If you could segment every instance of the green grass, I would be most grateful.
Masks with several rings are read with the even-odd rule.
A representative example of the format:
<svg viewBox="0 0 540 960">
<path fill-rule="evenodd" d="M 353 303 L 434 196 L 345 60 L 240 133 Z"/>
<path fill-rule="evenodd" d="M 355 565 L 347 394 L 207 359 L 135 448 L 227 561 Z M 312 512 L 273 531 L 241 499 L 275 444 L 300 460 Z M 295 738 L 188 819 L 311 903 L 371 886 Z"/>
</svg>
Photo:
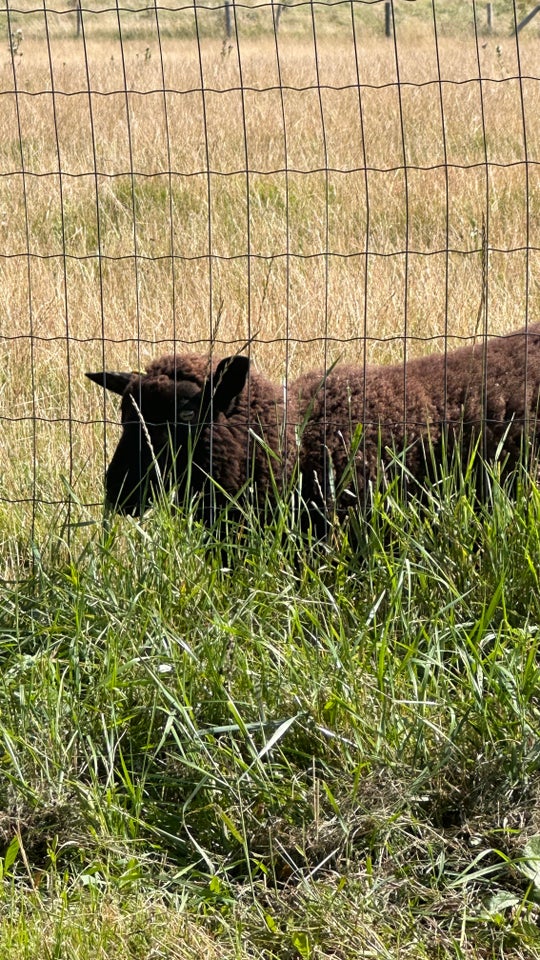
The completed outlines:
<svg viewBox="0 0 540 960">
<path fill-rule="evenodd" d="M 436 4 L 441 68 L 435 63 L 431 0 L 395 3 L 401 102 L 397 103 L 395 45 L 382 37 L 383 4 L 355 5 L 356 49 L 348 4 L 314 6 L 329 175 L 325 176 L 310 5 L 284 11 L 279 34 L 287 119 L 284 128 L 279 95 L 264 90 L 278 82 L 269 8 L 238 9 L 239 49 L 222 48 L 223 10 L 199 12 L 204 83 L 209 182 L 199 95 L 200 73 L 192 11 L 160 12 L 160 48 L 154 19 L 141 12 L 122 12 L 122 49 L 115 13 L 85 14 L 86 50 L 74 36 L 74 16 L 49 14 L 52 72 L 41 13 L 16 16 L 24 34 L 16 55 L 17 101 L 7 35 L 2 61 L 6 90 L 0 104 L 6 136 L 1 189 L 3 358 L 0 523 L 0 944 L 3 958 L 265 958 L 540 958 L 539 913 L 539 490 L 524 477 L 511 500 L 493 477 L 486 504 L 475 506 L 469 479 L 452 475 L 433 487 L 423 504 L 405 503 L 397 490 L 377 491 L 370 519 L 336 532 L 323 549 L 300 539 L 285 508 L 264 531 L 249 522 L 221 547 L 190 518 L 160 507 L 139 523 L 121 518 L 104 526 L 96 503 L 101 497 L 105 419 L 118 420 L 117 404 L 105 407 L 82 373 L 105 362 L 113 369 L 140 368 L 157 352 L 152 343 L 207 339 L 218 315 L 227 345 L 260 334 L 254 346 L 258 368 L 278 380 L 287 336 L 289 374 L 342 358 L 362 363 L 361 341 L 367 333 L 370 360 L 400 360 L 404 317 L 411 337 L 475 334 L 486 289 L 486 328 L 497 334 L 536 316 L 539 291 L 523 279 L 534 274 L 538 201 L 537 83 L 519 81 L 509 4 L 495 3 L 496 33 L 476 48 L 469 5 L 453 0 Z M 538 17 L 520 36 L 521 75 L 535 76 Z M 489 272 L 482 271 L 481 225 L 489 217 Z M 527 122 L 528 181 L 523 176 L 522 96 Z M 442 170 L 441 76 L 448 162 Z M 391 169 L 403 165 L 402 109 L 407 157 L 407 183 Z M 355 53 L 359 53 L 363 123 L 360 131 Z M 17 103 L 27 182 L 23 196 Z M 170 95 L 165 129 L 162 68 Z M 481 107 L 491 168 L 487 181 Z M 366 145 L 370 190 L 360 171 Z M 112 424 L 107 431 L 109 457 L 117 434 Z M 47 92 L 57 89 L 55 123 Z M 90 117 L 86 64 L 94 94 Z M 412 339 L 409 354 L 429 347 Z M 124 84 L 134 91 L 126 111 Z"/>
<path fill-rule="evenodd" d="M 4 879 L 0 900 L 4 956 L 224 957 L 451 957 L 540 956 L 537 917 L 540 889 L 535 858 L 538 817 L 540 493 L 528 482 L 510 499 L 494 477 L 487 505 L 473 507 L 469 482 L 452 479 L 433 487 L 425 505 L 405 504 L 395 492 L 377 494 L 370 523 L 362 523 L 361 544 L 352 551 L 342 530 L 323 549 L 297 538 L 285 507 L 265 531 L 250 523 L 223 550 L 190 518 L 159 507 L 142 521 L 117 520 L 108 526 L 73 527 L 70 546 L 56 536 L 34 547 L 33 568 L 4 583 L 0 599 L 1 835 Z"/>
</svg>

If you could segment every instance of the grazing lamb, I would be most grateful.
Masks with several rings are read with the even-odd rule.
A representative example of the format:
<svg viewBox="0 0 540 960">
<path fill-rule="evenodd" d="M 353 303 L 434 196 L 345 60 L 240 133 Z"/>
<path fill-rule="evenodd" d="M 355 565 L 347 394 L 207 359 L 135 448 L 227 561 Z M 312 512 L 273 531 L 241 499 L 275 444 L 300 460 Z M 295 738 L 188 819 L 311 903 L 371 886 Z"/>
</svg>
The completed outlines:
<svg viewBox="0 0 540 960">
<path fill-rule="evenodd" d="M 505 336 L 496 337 L 443 354 L 431 355 L 393 366 L 367 366 L 365 370 L 350 366 L 338 366 L 325 375 L 324 371 L 303 375 L 289 389 L 296 398 L 300 423 L 304 423 L 300 454 L 303 499 L 316 516 L 324 514 L 332 501 L 339 514 L 355 503 L 365 507 L 370 488 L 383 468 L 390 473 L 397 454 L 402 454 L 411 493 L 429 477 L 434 464 L 440 466 L 458 445 L 466 456 L 480 437 L 479 453 L 489 462 L 498 457 L 507 472 L 518 463 L 526 441 L 535 452 L 540 436 L 538 413 L 540 386 L 540 323 Z"/>
<path fill-rule="evenodd" d="M 351 506 L 367 507 L 370 487 L 382 472 L 390 474 L 399 454 L 409 477 L 408 491 L 414 492 L 457 446 L 467 454 L 480 437 L 480 453 L 492 462 L 497 456 L 507 471 L 518 464 L 526 440 L 535 452 L 540 435 L 537 417 L 540 391 L 540 328 L 540 323 L 502 337 L 496 337 L 444 354 L 431 355 L 392 366 L 342 367 L 303 375 L 290 386 L 286 410 L 282 390 L 249 369 L 249 358 L 239 355 L 212 364 L 208 356 L 166 356 L 152 363 L 144 374 L 89 372 L 89 378 L 122 397 L 122 435 L 106 474 L 106 493 L 108 502 L 125 513 L 140 514 L 161 483 L 167 488 L 176 487 L 179 501 L 198 493 L 198 516 L 211 522 L 215 505 L 218 509 L 248 486 L 255 489 L 259 503 L 293 478 L 298 459 L 302 497 L 317 532 L 324 533 L 329 510 L 344 515 Z"/>
<path fill-rule="evenodd" d="M 106 498 L 109 504 L 125 513 L 140 514 L 162 484 L 165 489 L 175 488 L 179 503 L 195 495 L 199 518 L 211 523 L 215 508 L 220 509 L 246 487 L 252 487 L 258 499 L 263 500 L 274 487 L 281 489 L 291 475 L 297 456 L 294 420 L 285 417 L 284 391 L 249 369 L 249 359 L 244 356 L 229 357 L 216 364 L 206 355 L 164 356 L 151 364 L 144 374 L 104 372 L 86 374 L 92 381 L 121 396 L 122 434 L 106 474 Z"/>
</svg>

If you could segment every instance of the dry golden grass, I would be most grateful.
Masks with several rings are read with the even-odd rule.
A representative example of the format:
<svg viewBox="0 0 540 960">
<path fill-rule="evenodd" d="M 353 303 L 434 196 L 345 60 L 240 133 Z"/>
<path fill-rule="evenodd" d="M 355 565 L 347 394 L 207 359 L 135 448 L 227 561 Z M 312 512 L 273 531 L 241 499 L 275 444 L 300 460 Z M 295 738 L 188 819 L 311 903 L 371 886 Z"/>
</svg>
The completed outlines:
<svg viewBox="0 0 540 960">
<path fill-rule="evenodd" d="M 59 32 L 48 46 L 30 31 L 24 38 L 24 56 L 15 58 L 17 96 L 10 56 L 0 60 L 0 223 L 1 395 L 0 438 L 4 452 L 2 497 L 63 500 L 62 474 L 84 499 L 100 499 L 104 429 L 84 422 L 117 414 L 84 379 L 83 371 L 103 366 L 141 368 L 154 354 L 217 337 L 220 352 L 256 336 L 252 351 L 258 366 L 275 378 L 339 358 L 362 362 L 366 336 L 370 362 L 402 358 L 407 333 L 407 355 L 444 347 L 443 337 L 506 331 L 538 318 L 540 249 L 540 94 L 534 38 L 521 40 L 521 81 L 514 40 L 439 39 L 440 74 L 432 35 L 401 42 L 397 66 L 393 44 L 373 36 L 357 37 L 357 59 L 351 32 L 323 33 L 315 60 L 313 42 L 283 31 L 277 53 L 274 39 L 246 39 L 226 52 L 219 41 L 165 38 L 145 42 L 142 31 L 131 40 L 87 39 L 85 44 Z M 482 267 L 483 233 L 490 251 L 486 277 Z"/>
</svg>

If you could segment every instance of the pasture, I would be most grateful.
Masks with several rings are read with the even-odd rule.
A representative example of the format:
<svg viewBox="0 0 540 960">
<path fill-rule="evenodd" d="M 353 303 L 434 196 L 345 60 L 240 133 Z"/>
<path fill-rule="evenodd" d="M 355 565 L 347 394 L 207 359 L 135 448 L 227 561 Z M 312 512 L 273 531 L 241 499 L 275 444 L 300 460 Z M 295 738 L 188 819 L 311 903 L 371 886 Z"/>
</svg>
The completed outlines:
<svg viewBox="0 0 540 960">
<path fill-rule="evenodd" d="M 514 41 L 512 4 L 495 4 L 495 35 L 471 19 L 475 4 L 395 3 L 395 40 L 384 38 L 382 4 L 292 4 L 283 11 L 276 40 L 271 6 L 251 4 L 234 8 L 238 42 L 223 40 L 223 8 L 120 10 L 83 5 L 83 33 L 75 37 L 74 10 L 0 9 L 4 40 L 0 55 L 0 635 L 0 943 L 5 957 L 144 958 L 518 958 L 540 957 L 539 601 L 540 495 L 533 478 L 521 473 L 511 499 L 493 466 L 485 504 L 475 505 L 468 465 L 455 462 L 429 489 L 426 503 L 405 502 L 397 487 L 376 489 L 369 524 L 359 518 L 361 550 L 338 528 L 323 549 L 300 538 L 286 502 L 264 530 L 248 514 L 240 531 L 231 529 L 225 550 L 190 516 L 161 504 L 146 517 L 103 519 L 103 470 L 118 437 L 118 405 L 87 382 L 83 372 L 102 368 L 138 370 L 160 353 L 208 348 L 223 356 L 249 342 L 255 366 L 277 382 L 322 364 L 396 361 L 519 328 L 540 313 L 540 96 L 536 20 Z"/>
</svg>

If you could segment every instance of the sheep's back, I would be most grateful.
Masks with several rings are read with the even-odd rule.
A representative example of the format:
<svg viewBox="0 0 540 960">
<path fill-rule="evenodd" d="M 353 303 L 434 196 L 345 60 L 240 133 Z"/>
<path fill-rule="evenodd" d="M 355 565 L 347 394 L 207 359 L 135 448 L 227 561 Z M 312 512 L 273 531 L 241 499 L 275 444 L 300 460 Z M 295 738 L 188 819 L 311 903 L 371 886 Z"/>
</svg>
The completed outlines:
<svg viewBox="0 0 540 960">
<path fill-rule="evenodd" d="M 429 469 L 431 459 L 441 460 L 443 443 L 450 453 L 456 442 L 468 449 L 482 431 L 482 452 L 489 460 L 500 452 L 510 468 L 522 453 L 524 433 L 538 443 L 538 401 L 540 390 L 540 325 L 531 325 L 526 330 L 466 346 L 446 354 L 430 355 L 399 364 L 386 366 L 338 366 L 325 375 L 324 371 L 311 372 L 296 380 L 291 389 L 297 398 L 301 440 L 300 464 L 307 498 L 318 501 L 329 496 L 327 476 L 338 486 L 351 461 L 351 449 L 355 448 L 355 485 L 357 494 L 363 499 L 366 484 L 376 479 L 382 464 L 392 459 L 387 450 L 406 451 L 405 460 L 410 475 L 421 482 Z"/>
<path fill-rule="evenodd" d="M 201 439 L 202 452 L 201 457 L 205 469 L 228 494 L 235 495 L 248 480 L 252 480 L 259 492 L 269 492 L 275 485 L 282 490 L 292 475 L 297 456 L 295 429 L 296 417 L 291 408 L 292 404 L 285 401 L 283 390 L 259 374 L 251 372 L 247 385 L 235 399 L 232 408 L 225 412 L 219 413 L 214 422 L 206 428 Z"/>
<path fill-rule="evenodd" d="M 339 487 L 346 473 L 350 472 L 353 450 L 355 467 L 354 476 L 349 476 L 347 485 L 363 500 L 366 485 L 376 480 L 386 448 L 400 450 L 407 447 L 407 467 L 413 473 L 418 475 L 423 458 L 422 448 L 417 441 L 423 435 L 433 445 L 439 443 L 441 430 L 437 399 L 426 388 L 424 379 L 408 370 L 405 378 L 403 366 L 357 368 L 350 366 L 335 367 L 326 377 L 322 371 L 303 376 L 292 386 L 298 398 L 300 444 L 300 465 L 305 499 L 318 502 L 332 498 L 331 487 Z"/>
</svg>

